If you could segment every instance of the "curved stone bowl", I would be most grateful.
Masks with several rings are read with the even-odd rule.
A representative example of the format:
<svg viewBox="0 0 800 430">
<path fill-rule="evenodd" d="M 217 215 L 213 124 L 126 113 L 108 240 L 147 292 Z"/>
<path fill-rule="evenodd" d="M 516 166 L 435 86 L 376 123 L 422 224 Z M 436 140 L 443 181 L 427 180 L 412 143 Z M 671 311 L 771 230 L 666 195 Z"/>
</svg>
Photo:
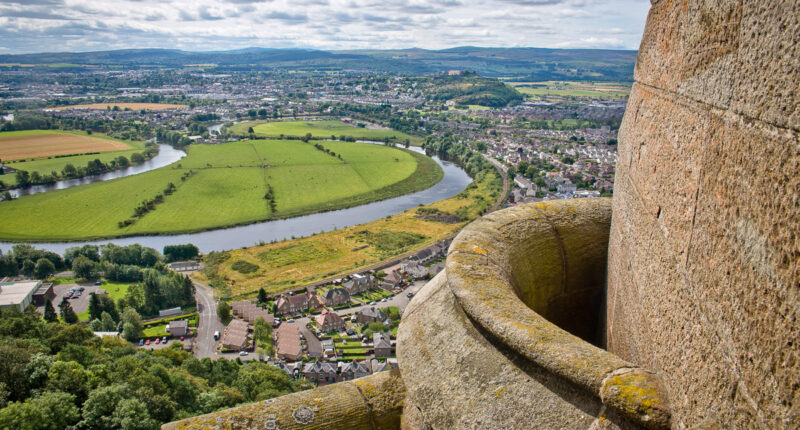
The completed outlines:
<svg viewBox="0 0 800 430">
<path fill-rule="evenodd" d="M 611 210 L 611 199 L 575 199 L 518 206 L 488 215 L 467 226 L 454 240 L 449 251 L 445 271 L 427 285 L 408 307 L 399 330 L 398 355 L 410 403 L 403 414 L 418 417 L 434 428 L 587 428 L 600 425 L 609 428 L 669 428 L 669 411 L 664 393 L 655 375 L 589 343 L 602 344 L 602 311 Z"/>
</svg>

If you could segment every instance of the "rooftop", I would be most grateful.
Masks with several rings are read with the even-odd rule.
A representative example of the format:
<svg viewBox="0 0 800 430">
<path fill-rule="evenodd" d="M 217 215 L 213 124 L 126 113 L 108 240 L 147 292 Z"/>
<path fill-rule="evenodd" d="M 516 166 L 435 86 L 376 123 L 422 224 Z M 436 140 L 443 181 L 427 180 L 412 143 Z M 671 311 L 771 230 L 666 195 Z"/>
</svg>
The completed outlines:
<svg viewBox="0 0 800 430">
<path fill-rule="evenodd" d="M 0 284 L 0 306 L 18 305 L 24 301 L 26 297 L 30 296 L 40 285 L 42 281 L 20 281 L 22 282 L 6 283 Z"/>
</svg>

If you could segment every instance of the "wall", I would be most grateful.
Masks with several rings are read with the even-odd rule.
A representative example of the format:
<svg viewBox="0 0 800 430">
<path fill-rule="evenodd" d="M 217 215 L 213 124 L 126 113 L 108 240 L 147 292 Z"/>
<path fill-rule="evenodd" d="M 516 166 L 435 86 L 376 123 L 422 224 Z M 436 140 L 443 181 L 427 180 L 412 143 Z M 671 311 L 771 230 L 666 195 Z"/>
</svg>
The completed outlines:
<svg viewBox="0 0 800 430">
<path fill-rule="evenodd" d="M 798 48 L 800 1 L 659 0 L 653 2 L 637 62 L 634 85 L 620 133 L 620 155 L 617 169 L 608 265 L 607 338 L 609 351 L 656 372 L 669 394 L 673 428 L 791 428 L 800 423 L 800 298 L 800 145 L 797 134 L 800 129 L 800 55 Z"/>
</svg>

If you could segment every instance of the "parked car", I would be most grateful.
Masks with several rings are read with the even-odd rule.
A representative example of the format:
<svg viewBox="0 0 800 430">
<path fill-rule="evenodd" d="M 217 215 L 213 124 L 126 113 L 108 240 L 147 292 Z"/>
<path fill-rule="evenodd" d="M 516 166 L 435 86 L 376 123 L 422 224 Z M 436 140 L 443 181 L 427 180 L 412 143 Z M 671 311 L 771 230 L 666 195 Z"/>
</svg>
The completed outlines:
<svg viewBox="0 0 800 430">
<path fill-rule="evenodd" d="M 407 292 L 407 297 L 410 298 L 414 296 L 414 293 L 413 292 L 409 292 L 408 294 Z"/>
<path fill-rule="evenodd" d="M 140 339 L 138 346 L 140 347 L 144 345 L 144 339 Z"/>
<path fill-rule="evenodd" d="M 217 340 L 219 340 L 220 336 L 220 332 L 219 331 L 215 331 L 214 335 L 214 339 Z"/>
<path fill-rule="evenodd" d="M 94 285 L 102 285 L 103 281 L 101 280 L 99 280 L 95 282 Z"/>
<path fill-rule="evenodd" d="M 184 336 L 180 336 L 180 341 L 184 341 Z"/>
<path fill-rule="evenodd" d="M 154 344 L 160 344 L 160 338 L 156 338 L 154 342 Z"/>
<path fill-rule="evenodd" d="M 72 293 L 68 292 L 64 297 L 67 299 L 73 298 L 72 297 Z"/>
<path fill-rule="evenodd" d="M 387 300 L 387 298 L 383 298 L 382 300 L 381 298 L 381 302 L 386 302 Z"/>
<path fill-rule="evenodd" d="M 286 321 L 289 323 L 293 323 L 296 321 L 292 318 L 291 318 Z"/>
<path fill-rule="evenodd" d="M 370 305 L 374 305 L 377 303 L 373 301 L 368 304 Z"/>
<path fill-rule="evenodd" d="M 168 340 L 167 336 L 164 336 L 162 340 L 163 341 L 161 342 L 166 344 Z"/>
<path fill-rule="evenodd" d="M 145 343 L 145 345 L 150 345 L 151 343 L 150 339 L 147 339 Z"/>
<path fill-rule="evenodd" d="M 245 350 L 239 352 L 240 357 L 241 356 L 245 356 L 249 355 L 248 351 L 243 351 Z"/>
<path fill-rule="evenodd" d="M 85 290 L 85 288 L 83 287 L 81 287 L 79 288 L 78 289 L 79 292 L 84 292 Z"/>
</svg>

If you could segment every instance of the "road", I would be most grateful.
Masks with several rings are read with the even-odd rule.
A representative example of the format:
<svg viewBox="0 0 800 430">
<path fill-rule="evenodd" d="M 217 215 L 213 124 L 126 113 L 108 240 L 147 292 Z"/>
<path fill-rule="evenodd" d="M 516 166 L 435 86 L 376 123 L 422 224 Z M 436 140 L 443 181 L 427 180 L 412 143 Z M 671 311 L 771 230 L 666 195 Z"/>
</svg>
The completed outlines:
<svg viewBox="0 0 800 430">
<path fill-rule="evenodd" d="M 194 355 L 198 358 L 215 358 L 219 356 L 216 350 L 216 345 L 217 341 L 214 338 L 214 332 L 218 330 L 221 334 L 225 327 L 218 318 L 216 312 L 216 301 L 214 298 L 212 289 L 199 281 L 193 280 L 196 290 L 196 298 L 199 317 L 197 335 L 194 340 Z"/>
</svg>

